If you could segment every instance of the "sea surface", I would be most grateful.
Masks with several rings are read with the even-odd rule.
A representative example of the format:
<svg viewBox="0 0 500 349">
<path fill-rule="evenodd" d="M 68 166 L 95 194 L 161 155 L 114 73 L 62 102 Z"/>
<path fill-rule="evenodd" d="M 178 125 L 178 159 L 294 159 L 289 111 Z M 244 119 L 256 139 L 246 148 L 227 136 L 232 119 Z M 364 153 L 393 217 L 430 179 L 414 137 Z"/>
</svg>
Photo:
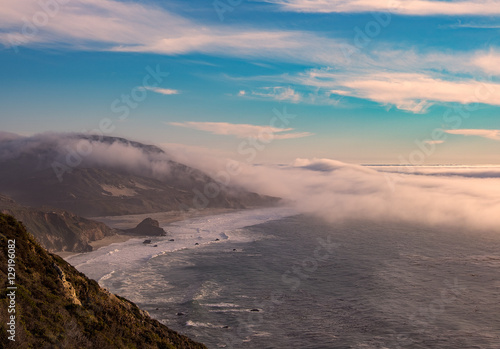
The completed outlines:
<svg viewBox="0 0 500 349">
<path fill-rule="evenodd" d="M 67 260 L 109 290 L 133 301 L 167 326 L 205 344 L 210 348 L 500 348 L 500 232 L 480 232 L 419 226 L 401 223 L 357 221 L 327 224 L 315 218 L 296 214 L 292 209 L 253 210 L 194 219 L 165 226 L 170 236 L 153 239 L 152 245 L 144 245 L 141 240 L 132 240 L 102 248 L 94 252 L 71 257 Z"/>
</svg>

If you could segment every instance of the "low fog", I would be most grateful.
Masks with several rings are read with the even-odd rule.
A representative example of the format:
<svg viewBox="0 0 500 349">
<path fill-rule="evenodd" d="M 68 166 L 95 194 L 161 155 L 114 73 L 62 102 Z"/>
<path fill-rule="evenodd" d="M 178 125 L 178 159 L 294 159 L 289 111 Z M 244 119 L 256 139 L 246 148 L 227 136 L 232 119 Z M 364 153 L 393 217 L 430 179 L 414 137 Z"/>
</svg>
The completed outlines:
<svg viewBox="0 0 500 349">
<path fill-rule="evenodd" d="M 69 172 L 74 167 L 88 167 L 109 168 L 133 174 L 162 179 L 169 175 L 172 164 L 170 158 L 158 148 L 149 146 L 143 147 L 136 143 L 124 139 L 107 137 L 91 136 L 79 134 L 45 133 L 27 137 L 18 136 L 11 133 L 1 132 L 0 137 L 0 162 L 16 159 L 24 158 L 28 161 L 36 161 L 35 166 L 37 170 L 52 168 L 60 176 L 64 177 L 64 172 Z"/>
<path fill-rule="evenodd" d="M 420 223 L 436 226 L 463 227 L 473 230 L 487 230 L 500 231 L 500 177 L 500 167 L 389 167 L 385 166 L 367 167 L 345 163 L 329 159 L 297 159 L 293 163 L 282 165 L 254 165 L 246 163 L 243 159 L 230 160 L 207 156 L 207 152 L 197 152 L 187 148 L 179 148 L 164 153 L 155 147 L 142 147 L 135 143 L 109 138 L 104 139 L 84 137 L 73 134 L 42 134 L 29 137 L 24 137 L 0 132 L 0 162 L 30 156 L 37 159 L 37 168 L 49 167 L 55 161 L 65 166 L 75 166 L 112 167 L 135 174 L 158 178 L 171 176 L 171 159 L 203 171 L 220 183 L 285 199 L 302 212 L 319 216 L 330 222 L 352 219 L 368 219 L 380 221 L 394 221 Z"/>
<path fill-rule="evenodd" d="M 231 176 L 226 168 L 236 166 L 234 160 L 210 159 L 206 155 L 186 151 L 174 154 L 178 160 L 204 171 L 213 177 L 240 186 L 248 190 L 283 198 L 292 202 L 299 211 L 312 214 L 331 222 L 353 219 L 368 219 L 382 221 L 404 222 L 479 230 L 500 231 L 500 177 L 500 167 L 466 167 L 462 166 L 434 167 L 381 166 L 371 167 L 349 164 L 329 159 L 297 159 L 293 163 L 284 165 L 252 165 L 239 161 L 239 173 Z"/>
</svg>

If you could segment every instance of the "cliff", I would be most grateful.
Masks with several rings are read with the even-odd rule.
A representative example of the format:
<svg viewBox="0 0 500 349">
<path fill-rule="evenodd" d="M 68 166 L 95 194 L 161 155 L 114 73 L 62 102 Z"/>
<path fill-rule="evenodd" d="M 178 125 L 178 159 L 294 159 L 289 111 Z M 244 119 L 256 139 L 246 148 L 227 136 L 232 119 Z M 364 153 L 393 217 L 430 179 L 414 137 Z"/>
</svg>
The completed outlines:
<svg viewBox="0 0 500 349">
<path fill-rule="evenodd" d="M 8 258 L 13 257 L 7 254 L 9 243 L 15 240 L 15 281 L 15 312 L 7 313 L 11 303 L 7 292 L 0 292 L 0 341 L 2 348 L 98 348 L 102 349 L 113 348 L 181 348 L 206 349 L 205 346 L 173 331 L 152 318 L 133 303 L 123 298 L 112 294 L 100 288 L 97 282 L 89 279 L 59 257 L 49 253 L 37 243 L 35 239 L 26 231 L 25 227 L 11 216 L 0 213 L 0 243 L 2 250 L 0 257 L 2 288 L 8 278 L 7 273 Z M 11 315 L 15 315 L 15 342 L 9 340 L 13 333 L 8 324 Z"/>
<path fill-rule="evenodd" d="M 91 241 L 99 240 L 107 236 L 114 235 L 115 231 L 110 228 L 103 223 L 90 220 L 60 209 L 40 208 L 36 208 L 21 206 L 8 197 L 0 194 L 0 212 L 6 214 L 12 215 L 22 222 L 35 237 L 41 245 L 51 252 L 59 252 L 63 251 L 76 252 L 85 252 L 92 251 L 92 247 L 88 244 Z"/>
</svg>

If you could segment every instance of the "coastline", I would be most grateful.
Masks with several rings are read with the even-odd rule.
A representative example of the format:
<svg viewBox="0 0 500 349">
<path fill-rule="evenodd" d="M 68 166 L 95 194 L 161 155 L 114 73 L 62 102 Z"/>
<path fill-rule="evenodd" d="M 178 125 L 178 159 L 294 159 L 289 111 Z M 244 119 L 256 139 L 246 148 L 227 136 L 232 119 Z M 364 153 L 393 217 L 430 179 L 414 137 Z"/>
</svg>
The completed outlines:
<svg viewBox="0 0 500 349">
<path fill-rule="evenodd" d="M 167 236 L 163 237 L 133 236 L 125 235 L 113 236 L 97 242 L 101 247 L 93 251 L 85 253 L 80 253 L 64 257 L 64 259 L 86 275 L 95 280 L 107 279 L 111 275 L 115 275 L 139 268 L 149 261 L 160 256 L 182 250 L 200 248 L 212 244 L 220 244 L 230 241 L 249 242 L 258 237 L 252 237 L 240 233 L 238 229 L 297 214 L 294 208 L 286 207 L 274 207 L 273 209 L 265 208 L 238 210 L 210 210 L 200 212 L 188 219 L 177 219 L 173 222 L 167 223 L 159 217 L 160 224 L 167 232 Z M 107 218 L 116 221 L 111 224 L 124 224 L 124 221 L 132 221 L 136 223 L 138 217 L 136 215 Z M 151 239 L 153 243 L 143 244 L 145 238 Z M 172 213 L 166 214 L 172 219 Z"/>
<path fill-rule="evenodd" d="M 207 208 L 203 210 L 195 210 L 186 212 L 178 211 L 171 211 L 150 213 L 130 215 L 112 216 L 90 217 L 89 219 L 101 222 L 114 229 L 120 230 L 134 228 L 143 220 L 148 217 L 159 221 L 160 226 L 164 226 L 175 222 L 184 221 L 190 219 L 208 216 L 214 216 L 259 208 L 262 207 L 250 207 L 245 209 L 223 208 Z M 149 236 L 122 234 L 118 233 L 114 235 L 105 237 L 102 239 L 88 242 L 92 246 L 93 250 L 89 252 L 75 252 L 63 251 L 51 252 L 65 259 L 76 255 L 94 252 L 101 248 L 106 247 L 115 243 L 124 243 L 131 239 L 136 239 L 145 238 Z"/>
</svg>

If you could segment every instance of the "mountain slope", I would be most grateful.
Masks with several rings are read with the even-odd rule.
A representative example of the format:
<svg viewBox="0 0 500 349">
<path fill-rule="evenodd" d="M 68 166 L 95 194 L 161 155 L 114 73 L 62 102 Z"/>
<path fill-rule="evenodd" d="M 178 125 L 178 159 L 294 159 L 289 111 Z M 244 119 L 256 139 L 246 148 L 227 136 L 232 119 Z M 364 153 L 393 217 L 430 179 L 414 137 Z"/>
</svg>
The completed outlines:
<svg viewBox="0 0 500 349">
<path fill-rule="evenodd" d="M 171 160 L 164 151 L 154 146 L 134 142 L 121 138 L 68 134 L 64 135 L 39 135 L 34 137 L 0 141 L 0 192 L 10 196 L 23 205 L 38 206 L 45 205 L 62 208 L 83 216 L 95 216 L 136 214 L 176 210 L 185 210 L 191 208 L 200 209 L 208 207 L 241 208 L 274 204 L 279 200 L 219 184 L 202 172 Z"/>
<path fill-rule="evenodd" d="M 107 236 L 114 235 L 115 231 L 102 223 L 83 218 L 69 212 L 58 209 L 41 208 L 37 209 L 20 205 L 8 197 L 0 194 L 0 212 L 6 214 L 12 215 L 22 222 L 33 234 L 37 240 L 43 247 L 52 252 L 68 251 L 73 252 L 90 252 L 92 249 L 88 242 L 99 240 Z"/>
<path fill-rule="evenodd" d="M 3 348 L 98 348 L 102 349 L 113 348 L 172 348 L 207 349 L 204 345 L 195 342 L 186 337 L 175 332 L 153 319 L 131 302 L 101 289 L 96 282 L 87 278 L 59 257 L 51 254 L 41 247 L 19 222 L 11 216 L 0 214 L 0 245 L 7 248 L 9 240 L 15 240 L 15 277 L 16 322 L 15 343 L 7 339 L 12 333 L 7 332 L 7 324 L 12 313 L 8 313 L 9 300 L 5 291 L 0 294 L 0 342 Z M 0 269 L 2 284 L 7 280 L 6 267 L 8 262 L 6 254 L 3 250 L 0 254 L 0 265 L 5 266 Z"/>
</svg>

